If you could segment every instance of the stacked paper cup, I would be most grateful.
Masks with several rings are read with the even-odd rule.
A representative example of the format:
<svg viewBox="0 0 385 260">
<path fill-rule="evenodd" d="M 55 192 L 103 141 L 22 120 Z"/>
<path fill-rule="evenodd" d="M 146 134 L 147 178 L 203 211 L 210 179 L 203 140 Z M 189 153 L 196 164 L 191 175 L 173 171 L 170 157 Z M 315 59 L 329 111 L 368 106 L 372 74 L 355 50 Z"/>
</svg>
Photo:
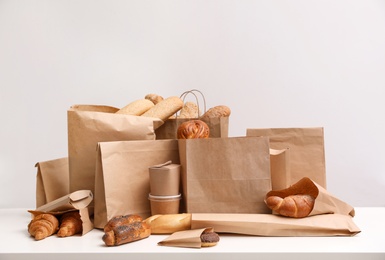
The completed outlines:
<svg viewBox="0 0 385 260">
<path fill-rule="evenodd" d="M 153 166 L 149 168 L 150 186 L 150 191 L 149 198 L 151 205 L 151 215 L 164 214 L 175 214 L 179 213 L 179 209 L 181 197 L 180 190 L 180 164 L 174 164 L 170 161 L 163 164 Z"/>
</svg>

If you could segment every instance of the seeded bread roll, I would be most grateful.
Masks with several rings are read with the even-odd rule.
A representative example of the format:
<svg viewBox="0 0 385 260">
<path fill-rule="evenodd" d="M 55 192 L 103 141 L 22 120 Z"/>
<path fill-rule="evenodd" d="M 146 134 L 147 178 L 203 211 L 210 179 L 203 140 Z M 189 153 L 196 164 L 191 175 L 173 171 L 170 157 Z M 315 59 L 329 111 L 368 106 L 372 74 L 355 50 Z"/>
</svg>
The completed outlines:
<svg viewBox="0 0 385 260">
<path fill-rule="evenodd" d="M 139 116 L 146 112 L 147 111 L 154 106 L 154 103 L 147 99 L 139 99 L 141 100 L 137 100 L 130 103 L 116 112 L 118 114 L 122 114 Z"/>
<path fill-rule="evenodd" d="M 229 107 L 223 105 L 219 105 L 211 108 L 204 113 L 201 118 L 203 120 L 210 118 L 221 117 L 229 117 L 231 113 L 231 111 Z"/>
<path fill-rule="evenodd" d="M 207 228 L 209 229 L 204 230 L 201 235 L 200 237 L 201 241 L 201 246 L 204 247 L 211 247 L 217 245 L 220 239 L 219 235 L 215 232 L 214 231 L 212 228 Z"/>
<path fill-rule="evenodd" d="M 199 109 L 197 105 L 193 102 L 191 102 L 189 101 L 184 104 L 181 110 L 179 116 L 178 114 L 178 118 L 198 118 L 199 116 Z"/>
<path fill-rule="evenodd" d="M 141 115 L 147 117 L 152 117 L 161 119 L 162 121 L 166 121 L 169 117 L 179 111 L 183 106 L 183 102 L 179 97 L 175 96 L 171 96 L 163 100 L 155 105 L 143 114 Z"/>
</svg>

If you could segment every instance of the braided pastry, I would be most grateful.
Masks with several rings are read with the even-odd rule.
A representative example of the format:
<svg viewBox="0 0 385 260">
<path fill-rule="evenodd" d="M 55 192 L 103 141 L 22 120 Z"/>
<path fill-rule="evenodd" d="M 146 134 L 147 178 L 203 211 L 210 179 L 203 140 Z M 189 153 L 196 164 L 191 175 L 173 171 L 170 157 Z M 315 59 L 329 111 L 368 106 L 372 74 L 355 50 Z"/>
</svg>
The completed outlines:
<svg viewBox="0 0 385 260">
<path fill-rule="evenodd" d="M 208 125 L 204 122 L 200 120 L 190 120 L 183 123 L 178 127 L 177 132 L 177 138 L 180 139 L 185 139 L 204 138 L 209 138 L 209 135 L 210 131 Z"/>
</svg>

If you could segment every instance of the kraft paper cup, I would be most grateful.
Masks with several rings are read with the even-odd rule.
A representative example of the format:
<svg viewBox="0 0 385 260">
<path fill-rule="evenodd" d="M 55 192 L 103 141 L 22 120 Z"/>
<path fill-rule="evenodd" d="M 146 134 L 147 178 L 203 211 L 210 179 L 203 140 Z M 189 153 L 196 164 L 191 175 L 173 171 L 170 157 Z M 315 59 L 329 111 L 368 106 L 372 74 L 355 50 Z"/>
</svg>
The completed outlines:
<svg viewBox="0 0 385 260">
<path fill-rule="evenodd" d="M 176 164 L 169 164 L 167 165 L 162 165 L 161 167 L 157 166 L 151 167 L 149 169 L 150 187 L 150 191 L 151 195 L 162 196 L 167 196 L 178 195 L 180 192 L 180 165 Z"/>
<path fill-rule="evenodd" d="M 181 198 L 181 194 L 170 196 L 158 196 L 150 194 L 149 195 L 148 199 L 150 200 L 151 208 L 151 213 L 152 215 L 163 214 L 178 214 L 179 212 L 179 207 Z"/>
</svg>

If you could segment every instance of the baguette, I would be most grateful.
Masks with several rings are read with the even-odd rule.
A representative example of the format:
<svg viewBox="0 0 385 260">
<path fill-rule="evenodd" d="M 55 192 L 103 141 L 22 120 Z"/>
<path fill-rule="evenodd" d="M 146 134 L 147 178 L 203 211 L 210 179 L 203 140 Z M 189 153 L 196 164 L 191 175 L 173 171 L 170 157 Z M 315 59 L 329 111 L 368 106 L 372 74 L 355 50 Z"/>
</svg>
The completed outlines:
<svg viewBox="0 0 385 260">
<path fill-rule="evenodd" d="M 171 96 L 163 100 L 155 105 L 143 114 L 141 116 L 158 118 L 162 120 L 162 121 L 166 121 L 171 116 L 180 110 L 183 106 L 183 102 L 179 97 L 175 96 Z"/>
<path fill-rule="evenodd" d="M 154 103 L 147 99 L 140 99 L 130 103 L 116 112 L 118 114 L 122 114 L 139 116 L 146 112 L 147 111 L 154 106 Z"/>
<path fill-rule="evenodd" d="M 201 118 L 203 120 L 210 119 L 208 118 L 225 117 L 229 117 L 231 113 L 231 112 L 230 108 L 224 105 L 220 105 L 211 108 L 204 113 Z"/>
<path fill-rule="evenodd" d="M 156 105 L 158 103 L 163 100 L 163 97 L 159 95 L 155 94 L 147 94 L 145 97 L 145 99 L 147 99 L 151 101 Z"/>
<path fill-rule="evenodd" d="M 143 221 L 149 225 L 151 230 L 151 234 L 170 234 L 178 231 L 189 230 L 191 229 L 191 214 L 187 213 L 183 213 L 181 214 L 172 214 L 158 215 L 154 215 L 148 218 Z"/>
<path fill-rule="evenodd" d="M 181 110 L 180 111 L 180 115 L 179 113 L 178 118 L 198 118 L 199 116 L 199 109 L 197 105 L 193 102 L 186 102 L 183 106 Z"/>
</svg>

